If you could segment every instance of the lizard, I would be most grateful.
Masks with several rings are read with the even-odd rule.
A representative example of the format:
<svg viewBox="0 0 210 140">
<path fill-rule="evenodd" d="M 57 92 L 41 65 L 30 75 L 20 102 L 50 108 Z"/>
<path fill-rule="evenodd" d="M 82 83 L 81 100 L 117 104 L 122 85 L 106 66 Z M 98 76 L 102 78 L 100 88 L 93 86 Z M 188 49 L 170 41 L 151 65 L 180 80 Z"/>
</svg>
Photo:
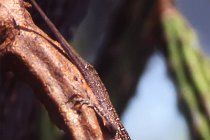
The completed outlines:
<svg viewBox="0 0 210 140">
<path fill-rule="evenodd" d="M 114 140 L 130 140 L 130 137 L 119 118 L 117 113 L 112 104 L 109 98 L 108 92 L 99 76 L 94 67 L 79 56 L 61 34 L 55 26 L 47 16 L 36 2 L 35 0 L 30 0 L 32 4 L 47 24 L 53 33 L 63 49 L 67 55 L 68 59 L 76 66 L 81 73 L 87 83 L 91 89 L 94 95 L 97 97 L 98 103 L 92 104 L 89 106 L 93 107 L 94 111 L 99 115 L 102 120 L 104 125 L 114 136 Z M 83 101 L 87 101 L 86 104 L 87 104 L 91 103 L 87 100 L 85 98 Z M 81 101 L 83 100 L 79 100 L 79 102 Z"/>
</svg>

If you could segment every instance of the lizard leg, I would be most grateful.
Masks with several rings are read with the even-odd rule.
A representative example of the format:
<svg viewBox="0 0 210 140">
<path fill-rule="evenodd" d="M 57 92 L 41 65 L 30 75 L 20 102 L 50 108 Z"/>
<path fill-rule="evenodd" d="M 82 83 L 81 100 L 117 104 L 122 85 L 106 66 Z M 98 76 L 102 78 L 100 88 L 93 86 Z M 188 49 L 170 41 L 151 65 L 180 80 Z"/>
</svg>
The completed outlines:
<svg viewBox="0 0 210 140">
<path fill-rule="evenodd" d="M 87 106 L 92 108 L 100 118 L 101 120 L 102 118 L 102 121 L 105 127 L 106 126 L 110 126 L 107 124 L 109 124 L 106 120 L 103 114 L 104 113 L 100 113 L 103 111 L 99 111 L 101 110 L 96 106 L 98 105 L 96 105 L 90 101 L 90 100 L 80 96 L 76 95 L 77 96 L 73 96 L 69 99 L 68 103 L 69 101 L 73 102 L 73 103 L 78 105 L 78 103 L 81 107 L 83 105 L 87 105 Z"/>
<path fill-rule="evenodd" d="M 114 127 L 116 126 L 113 126 L 112 122 L 111 124 L 106 117 L 107 116 L 103 113 L 102 112 L 97 106 L 98 105 L 96 105 L 90 101 L 90 100 L 80 96 L 76 95 L 77 96 L 73 96 L 68 100 L 74 103 L 75 105 L 79 105 L 81 107 L 83 105 L 85 105 L 92 108 L 101 120 L 103 124 L 108 130 L 109 131 L 112 133 L 113 133 L 113 139 L 116 140 L 121 140 L 119 139 L 120 134 L 118 128 Z"/>
</svg>

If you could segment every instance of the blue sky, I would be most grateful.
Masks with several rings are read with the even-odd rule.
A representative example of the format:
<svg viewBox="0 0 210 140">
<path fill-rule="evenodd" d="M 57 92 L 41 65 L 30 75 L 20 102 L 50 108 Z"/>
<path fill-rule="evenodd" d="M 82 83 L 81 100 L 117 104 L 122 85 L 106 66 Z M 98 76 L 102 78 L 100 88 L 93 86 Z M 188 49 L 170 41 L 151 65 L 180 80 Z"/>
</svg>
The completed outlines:
<svg viewBox="0 0 210 140">
<path fill-rule="evenodd" d="M 174 86 L 170 80 L 167 76 L 166 69 L 166 65 L 164 60 L 161 54 L 156 53 L 150 60 L 145 71 L 144 75 L 139 82 L 138 87 L 136 90 L 136 96 L 134 96 L 126 110 L 126 115 L 123 116 L 123 121 L 131 136 L 135 140 L 189 140 L 189 134 L 184 117 L 178 112 L 177 105 L 176 92 Z M 205 53 L 210 54 L 210 46 L 209 48 L 210 40 L 210 20 L 209 16 L 210 10 L 210 0 L 176 0 L 178 9 L 181 11 L 198 34 L 201 43 Z"/>
<path fill-rule="evenodd" d="M 140 140 L 138 139 L 145 140 L 189 140 L 188 135 L 188 130 L 186 126 L 186 123 L 182 115 L 178 113 L 176 98 L 176 92 L 174 86 L 170 80 L 167 76 L 165 61 L 161 55 L 162 54 L 156 53 L 150 60 L 145 71 L 145 73 L 138 85 L 137 91 L 137 96 L 134 96 L 126 110 L 125 116 L 123 116 L 123 121 L 131 136 L 135 140 Z"/>
</svg>

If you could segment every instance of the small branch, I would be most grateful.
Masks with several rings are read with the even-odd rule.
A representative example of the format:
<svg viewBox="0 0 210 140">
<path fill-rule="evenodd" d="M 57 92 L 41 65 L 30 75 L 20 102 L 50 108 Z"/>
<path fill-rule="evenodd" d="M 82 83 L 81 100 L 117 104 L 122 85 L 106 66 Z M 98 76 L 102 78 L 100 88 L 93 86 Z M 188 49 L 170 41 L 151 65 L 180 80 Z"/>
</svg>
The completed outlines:
<svg viewBox="0 0 210 140">
<path fill-rule="evenodd" d="M 163 33 L 165 38 L 165 44 L 166 50 L 165 56 L 167 56 L 167 60 L 169 65 L 170 71 L 176 84 L 178 91 L 180 92 L 179 97 L 182 109 L 185 109 L 184 112 L 186 119 L 187 119 L 191 134 L 191 139 L 195 139 L 210 140 L 210 109 L 209 98 L 210 100 L 209 92 L 210 92 L 208 75 L 206 75 L 206 71 L 209 70 L 209 66 L 208 59 L 204 55 L 199 48 L 200 46 L 197 36 L 193 30 L 177 10 L 171 1 L 167 1 L 163 0 L 161 7 L 161 21 L 163 29 Z"/>
</svg>

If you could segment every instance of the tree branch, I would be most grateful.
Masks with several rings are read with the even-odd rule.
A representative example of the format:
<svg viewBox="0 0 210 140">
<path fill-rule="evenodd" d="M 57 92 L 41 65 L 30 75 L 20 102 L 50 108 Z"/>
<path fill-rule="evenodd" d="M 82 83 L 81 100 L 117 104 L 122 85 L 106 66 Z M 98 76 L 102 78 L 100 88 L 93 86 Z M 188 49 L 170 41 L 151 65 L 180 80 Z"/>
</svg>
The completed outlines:
<svg viewBox="0 0 210 140">
<path fill-rule="evenodd" d="M 79 96 L 86 98 L 87 94 L 94 96 L 90 88 L 79 71 L 65 56 L 65 54 L 59 44 L 51 39 L 33 23 L 30 15 L 25 8 L 26 3 L 18 0 L 1 0 L 0 5 L 0 36 L 1 34 L 0 43 L 0 56 L 1 66 L 3 69 L 3 73 L 9 71 L 14 71 L 18 76 L 21 79 L 28 82 L 33 88 L 37 96 L 47 109 L 50 116 L 55 123 L 69 134 L 72 139 L 79 140 L 96 139 L 100 140 L 104 139 L 105 135 L 109 135 L 104 132 L 103 133 L 96 116 L 94 110 L 84 105 L 76 107 L 74 102 L 69 101 L 70 97 Z"/>
</svg>

